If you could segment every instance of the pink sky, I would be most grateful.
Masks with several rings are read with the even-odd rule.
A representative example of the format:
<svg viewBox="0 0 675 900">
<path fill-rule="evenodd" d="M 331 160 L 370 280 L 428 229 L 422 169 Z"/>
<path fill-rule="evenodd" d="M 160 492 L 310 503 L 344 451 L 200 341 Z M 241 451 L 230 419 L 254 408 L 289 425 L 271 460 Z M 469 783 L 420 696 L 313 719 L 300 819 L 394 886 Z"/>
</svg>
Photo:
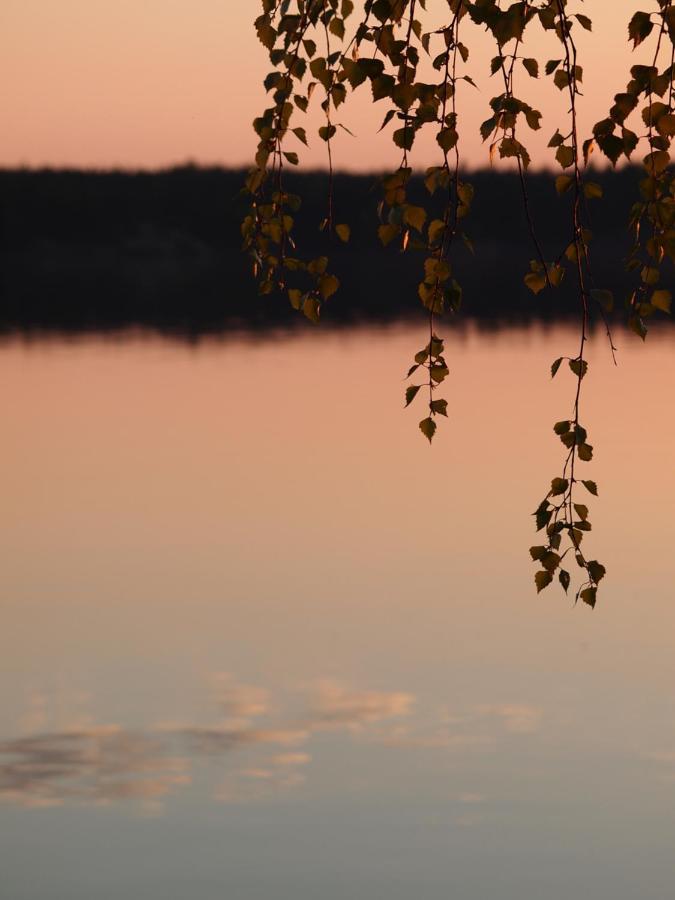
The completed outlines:
<svg viewBox="0 0 675 900">
<path fill-rule="evenodd" d="M 252 0 L 3 0 L 0 15 L 0 165 L 157 168 L 191 160 L 203 164 L 247 165 L 256 145 L 250 122 L 266 102 L 261 82 L 269 67 L 265 49 L 257 41 L 251 24 L 260 7 Z M 605 115 L 614 93 L 624 88 L 632 58 L 628 48 L 626 25 L 638 0 L 571 0 L 570 9 L 588 14 L 594 21 L 594 34 L 579 31 L 578 39 L 588 87 L 582 110 L 582 125 L 587 132 L 592 122 Z M 380 169 L 397 162 L 399 157 L 387 134 L 375 135 L 387 108 L 383 101 L 373 107 L 368 88 L 363 86 L 343 114 L 342 122 L 358 135 L 357 141 L 341 132 L 335 142 L 336 166 L 354 170 Z M 485 72 L 494 48 L 474 26 L 469 25 L 475 48 L 467 70 L 480 87 L 462 86 L 458 106 L 465 130 L 461 149 L 466 163 L 473 167 L 488 163 L 487 150 L 476 131 L 480 122 L 488 116 L 488 102 L 499 87 Z M 552 157 L 545 144 L 565 116 L 564 100 L 548 79 L 535 82 L 521 69 L 522 97 L 544 113 L 543 128 L 525 141 L 536 163 L 542 166 Z M 431 134 L 417 143 L 412 162 L 419 167 L 436 163 L 439 152 Z M 308 152 L 291 137 L 288 148 L 300 150 L 304 165 L 324 165 L 325 146 L 316 138 Z M 559 55 L 554 43 L 544 43 L 537 28 L 537 44 L 526 53 L 544 60 Z M 445 7 L 443 0 L 429 0 L 431 15 Z M 642 8 L 656 7 L 654 0 L 646 0 Z"/>
</svg>

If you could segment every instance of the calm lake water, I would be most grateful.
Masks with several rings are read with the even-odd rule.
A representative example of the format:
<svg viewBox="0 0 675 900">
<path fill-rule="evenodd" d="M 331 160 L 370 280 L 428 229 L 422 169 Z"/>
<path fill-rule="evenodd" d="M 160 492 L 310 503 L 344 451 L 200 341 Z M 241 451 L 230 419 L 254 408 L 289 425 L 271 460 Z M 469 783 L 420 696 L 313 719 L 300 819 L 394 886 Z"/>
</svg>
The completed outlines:
<svg viewBox="0 0 675 900">
<path fill-rule="evenodd" d="M 400 327 L 333 333 L 322 329 L 292 337 L 233 337 L 196 346 L 142 338 L 4 343 L 0 349 L 3 426 L 0 664 L 0 894 L 3 900 L 442 900 L 570 900 L 661 900 L 673 896 L 675 877 L 675 473 L 675 332 L 652 333 L 644 347 L 634 336 L 618 334 L 620 366 L 614 369 L 600 334 L 593 339 L 582 414 L 597 456 L 585 471 L 600 484 L 600 499 L 589 498 L 594 530 L 587 540 L 608 571 L 595 612 L 573 604 L 555 587 L 536 597 L 527 547 L 536 541 L 531 513 L 560 469 L 561 447 L 550 426 L 568 414 L 574 382 L 564 371 L 551 383 L 548 366 L 557 355 L 576 355 L 576 331 L 563 327 L 467 334 L 448 340 L 450 418 L 430 449 L 416 428 L 422 409 L 402 410 L 403 374 L 424 338 L 424 328 Z"/>
</svg>

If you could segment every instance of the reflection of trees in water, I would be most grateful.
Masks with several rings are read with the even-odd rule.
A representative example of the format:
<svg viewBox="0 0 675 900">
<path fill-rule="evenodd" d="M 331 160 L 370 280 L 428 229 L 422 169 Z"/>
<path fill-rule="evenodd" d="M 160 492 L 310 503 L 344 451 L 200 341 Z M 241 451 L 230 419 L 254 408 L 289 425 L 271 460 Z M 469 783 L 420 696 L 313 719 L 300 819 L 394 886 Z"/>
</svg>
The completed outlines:
<svg viewBox="0 0 675 900">
<path fill-rule="evenodd" d="M 539 728 L 540 710 L 525 704 L 484 705 L 453 715 L 444 707 L 425 717 L 415 711 L 415 697 L 408 692 L 352 689 L 337 681 L 319 680 L 296 694 L 299 712 L 275 713 L 269 691 L 222 676 L 215 676 L 215 698 L 222 717 L 215 725 L 169 724 L 131 730 L 116 724 L 89 724 L 35 733 L 0 741 L 0 801 L 31 807 L 59 805 L 67 802 L 101 804 L 133 799 L 152 806 L 192 782 L 195 764 L 209 765 L 216 770 L 213 797 L 222 802 L 248 802 L 302 785 L 311 756 L 312 739 L 318 732 L 330 732 L 335 739 L 357 740 L 365 744 L 419 750 L 473 752 L 478 748 L 489 749 L 504 734 L 530 734 Z M 290 696 L 285 706 L 293 706 Z"/>
</svg>

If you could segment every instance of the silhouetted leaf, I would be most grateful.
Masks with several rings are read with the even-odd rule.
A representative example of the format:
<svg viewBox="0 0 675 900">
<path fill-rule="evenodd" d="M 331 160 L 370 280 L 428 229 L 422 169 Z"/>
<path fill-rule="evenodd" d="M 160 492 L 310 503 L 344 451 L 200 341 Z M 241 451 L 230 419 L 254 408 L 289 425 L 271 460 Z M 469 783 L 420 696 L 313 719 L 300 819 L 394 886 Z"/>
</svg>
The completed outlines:
<svg viewBox="0 0 675 900">
<path fill-rule="evenodd" d="M 588 561 L 588 571 L 593 581 L 598 584 L 606 574 L 606 570 L 604 566 L 596 560 Z"/>
<path fill-rule="evenodd" d="M 582 378 L 586 375 L 588 368 L 588 364 L 586 360 L 580 359 L 571 359 L 569 362 L 569 366 L 571 370 L 577 377 Z"/>
<path fill-rule="evenodd" d="M 638 11 L 633 16 L 628 26 L 629 40 L 633 41 L 633 47 L 635 48 L 647 38 L 653 29 L 654 25 L 648 13 Z"/>
<path fill-rule="evenodd" d="M 580 596 L 583 602 L 594 608 L 596 604 L 597 591 L 596 587 L 588 587 L 580 592 Z"/>
<path fill-rule="evenodd" d="M 557 496 L 565 493 L 569 487 L 569 483 L 568 479 L 564 478 L 557 477 L 552 479 L 551 486 L 551 496 Z"/>
<path fill-rule="evenodd" d="M 431 442 L 436 431 L 437 426 L 433 419 L 430 417 L 423 419 L 419 424 L 419 427 L 423 434 L 428 438 L 429 442 Z"/>
<path fill-rule="evenodd" d="M 539 72 L 539 66 L 537 60 L 532 58 L 524 58 L 522 61 L 523 65 L 530 76 L 534 78 L 538 78 Z"/>
<path fill-rule="evenodd" d="M 554 378 L 558 371 L 563 360 L 563 358 L 561 357 L 555 360 L 551 366 L 551 377 Z"/>
<path fill-rule="evenodd" d="M 409 406 L 414 399 L 421 387 L 421 385 L 412 385 L 406 388 L 405 397 L 405 407 Z"/>
<path fill-rule="evenodd" d="M 551 583 L 553 579 L 553 573 L 547 570 L 542 570 L 535 573 L 535 584 L 537 589 L 537 593 L 539 593 Z"/>
</svg>

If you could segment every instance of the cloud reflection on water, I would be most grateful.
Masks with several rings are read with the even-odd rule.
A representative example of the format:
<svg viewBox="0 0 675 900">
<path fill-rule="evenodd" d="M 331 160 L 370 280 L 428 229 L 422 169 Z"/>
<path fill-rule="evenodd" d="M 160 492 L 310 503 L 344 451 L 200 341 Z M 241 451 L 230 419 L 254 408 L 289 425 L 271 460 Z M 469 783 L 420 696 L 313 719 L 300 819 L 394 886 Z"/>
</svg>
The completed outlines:
<svg viewBox="0 0 675 900">
<path fill-rule="evenodd" d="M 210 725 L 179 723 L 152 725 L 141 729 L 128 729 L 116 724 L 69 723 L 58 729 L 28 734 L 0 741 L 0 801 L 28 807 L 52 806 L 67 803 L 105 804 L 132 799 L 156 810 L 163 799 L 192 783 L 195 766 L 226 766 L 224 773 L 218 768 L 213 796 L 218 802 L 235 803 L 255 801 L 301 785 L 306 779 L 305 770 L 312 761 L 311 743 L 315 734 L 326 732 L 329 739 L 412 749 L 436 749 L 457 752 L 491 747 L 507 734 L 530 734 L 539 728 L 540 710 L 526 705 L 514 704 L 477 707 L 460 716 L 450 716 L 445 709 L 425 718 L 415 714 L 415 695 L 400 691 L 359 690 L 334 680 L 317 680 L 300 691 L 301 713 L 297 715 L 274 713 L 271 692 L 261 687 L 240 683 L 227 674 L 215 674 L 213 699 L 225 718 Z M 24 727 L 45 724 L 47 717 L 23 716 Z M 44 714 L 44 703 L 37 704 Z"/>
</svg>

